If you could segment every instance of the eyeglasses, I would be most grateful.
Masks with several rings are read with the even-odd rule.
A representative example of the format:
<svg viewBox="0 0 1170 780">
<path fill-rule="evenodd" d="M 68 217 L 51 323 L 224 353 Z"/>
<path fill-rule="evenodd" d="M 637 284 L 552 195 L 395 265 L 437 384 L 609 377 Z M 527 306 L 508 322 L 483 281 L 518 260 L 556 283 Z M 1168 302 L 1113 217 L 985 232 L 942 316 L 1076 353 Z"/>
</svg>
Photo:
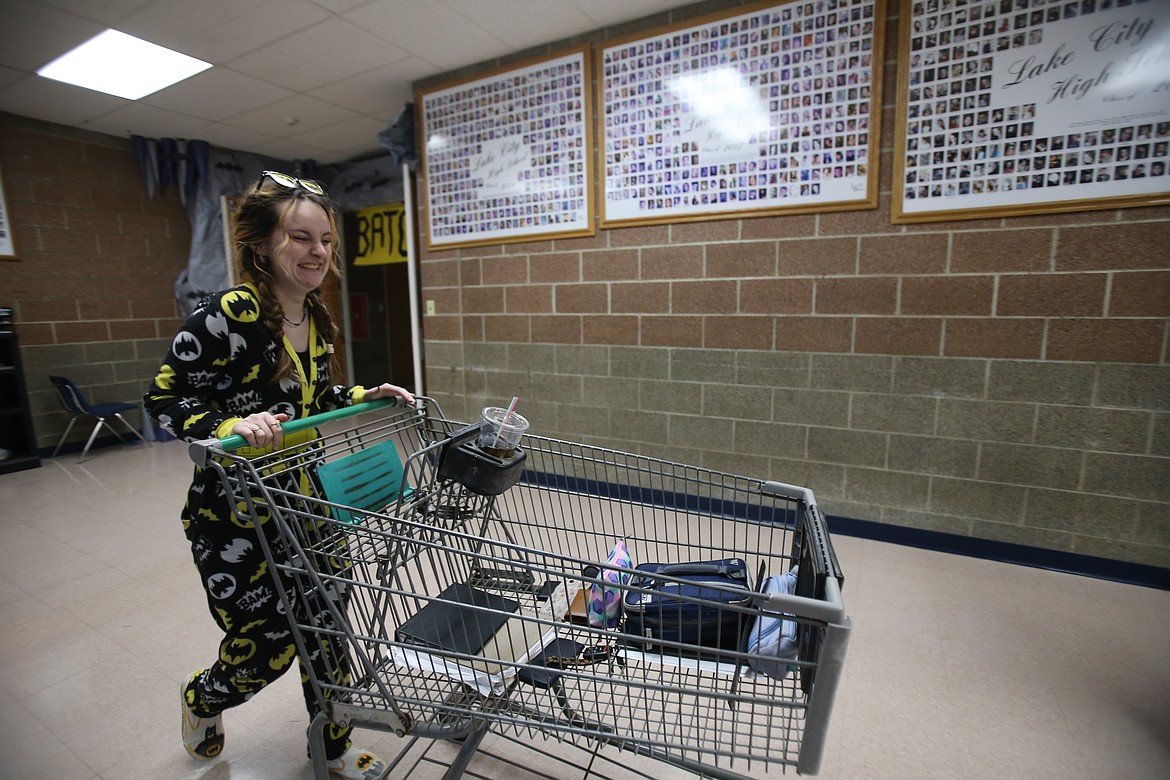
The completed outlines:
<svg viewBox="0 0 1170 780">
<path fill-rule="evenodd" d="M 321 196 L 326 196 L 326 192 L 323 186 L 319 183 L 310 179 L 300 179 L 281 172 L 267 170 L 262 172 L 260 182 L 262 183 L 264 178 L 268 178 L 280 186 L 289 189 L 294 189 L 301 188 L 313 194 Z"/>
</svg>

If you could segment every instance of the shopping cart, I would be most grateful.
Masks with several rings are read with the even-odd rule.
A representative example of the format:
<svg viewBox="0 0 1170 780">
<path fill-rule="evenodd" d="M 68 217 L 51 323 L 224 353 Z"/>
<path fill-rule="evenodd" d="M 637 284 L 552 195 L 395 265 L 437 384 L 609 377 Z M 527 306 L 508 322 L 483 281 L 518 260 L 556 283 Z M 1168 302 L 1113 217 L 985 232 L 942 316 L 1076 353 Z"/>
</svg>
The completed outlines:
<svg viewBox="0 0 1170 780">
<path fill-rule="evenodd" d="M 704 778 L 741 778 L 778 768 L 817 773 L 851 628 L 841 598 L 842 574 L 811 490 L 790 485 L 751 479 L 594 446 L 526 435 L 515 452 L 494 458 L 475 445 L 478 428 L 446 419 L 433 399 L 419 398 L 416 408 L 392 408 L 382 400 L 284 424 L 286 433 L 317 427 L 315 440 L 250 459 L 232 453 L 245 443 L 238 437 L 190 445 L 192 460 L 218 471 L 242 518 L 255 524 L 303 658 L 325 653 L 339 659 L 334 673 L 309 676 L 323 711 L 309 728 L 311 753 L 317 780 L 327 779 L 321 733 L 327 720 L 412 737 L 398 760 L 419 746 L 446 746 L 446 777 L 459 777 L 489 739 L 543 752 L 539 760 L 557 763 L 544 777 L 568 777 L 571 770 L 604 777 L 600 765 L 608 760 L 619 778 L 633 776 L 636 763 L 664 762 Z M 628 633 L 620 619 L 613 625 L 581 615 L 579 594 L 639 599 L 649 591 L 636 566 L 648 562 L 708 562 L 734 558 L 745 561 L 753 575 L 739 604 L 725 605 L 718 582 L 698 596 L 682 587 L 676 601 L 735 613 L 743 636 L 712 644 Z M 780 617 L 794 626 L 798 652 L 769 666 L 746 648 L 757 620 Z M 794 595 L 761 593 L 761 574 L 795 574 Z M 633 560 L 622 566 L 607 557 L 622 539 Z M 310 620 L 300 603 L 324 604 Z M 686 584 L 668 573 L 657 584 Z"/>
</svg>

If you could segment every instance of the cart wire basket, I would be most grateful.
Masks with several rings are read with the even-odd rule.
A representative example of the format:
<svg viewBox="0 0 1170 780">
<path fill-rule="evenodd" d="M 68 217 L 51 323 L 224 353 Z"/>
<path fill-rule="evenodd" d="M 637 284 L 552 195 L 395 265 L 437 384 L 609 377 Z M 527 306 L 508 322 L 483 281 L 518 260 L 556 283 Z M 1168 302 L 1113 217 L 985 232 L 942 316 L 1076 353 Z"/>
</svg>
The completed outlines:
<svg viewBox="0 0 1170 780">
<path fill-rule="evenodd" d="M 398 762 L 419 742 L 450 747 L 444 777 L 461 777 L 487 737 L 533 748 L 559 765 L 545 776 L 601 776 L 599 755 L 626 778 L 638 762 L 667 764 L 703 778 L 745 778 L 793 768 L 800 774 L 817 774 L 851 629 L 841 597 L 843 576 L 812 492 L 804 487 L 752 479 L 594 446 L 525 434 L 514 452 L 490 454 L 476 444 L 478 426 L 447 420 L 433 399 L 420 397 L 413 408 L 378 400 L 284 424 L 285 433 L 314 430 L 309 441 L 250 458 L 235 453 L 246 444 L 240 436 L 189 445 L 196 465 L 215 469 L 237 505 L 237 521 L 255 526 L 302 658 L 329 657 L 328 673 L 308 672 L 322 711 L 310 726 L 310 751 L 317 780 L 327 780 L 322 733 L 327 721 L 411 737 Z M 644 603 L 667 591 L 674 593 L 660 631 L 633 630 L 623 606 Z M 751 574 L 740 585 L 690 579 L 688 571 L 735 562 Z M 721 618 L 718 641 L 688 637 L 683 613 Z M 786 653 L 767 657 L 752 639 L 768 625 L 789 637 Z M 764 588 L 765 578 L 785 578 L 792 586 L 779 592 Z M 639 564 L 665 564 L 651 583 Z M 629 558 L 613 557 L 624 546 Z"/>
</svg>

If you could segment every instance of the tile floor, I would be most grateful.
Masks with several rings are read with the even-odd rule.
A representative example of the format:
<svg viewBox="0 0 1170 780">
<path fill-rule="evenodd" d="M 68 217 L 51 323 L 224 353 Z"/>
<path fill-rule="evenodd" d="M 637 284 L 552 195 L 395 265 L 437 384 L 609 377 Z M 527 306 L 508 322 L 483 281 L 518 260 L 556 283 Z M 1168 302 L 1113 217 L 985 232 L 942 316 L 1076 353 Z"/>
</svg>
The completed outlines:
<svg viewBox="0 0 1170 780">
<path fill-rule="evenodd" d="M 835 539 L 847 581 L 844 599 L 855 626 L 820 777 L 836 780 L 1027 778 L 1061 780 L 1160 780 L 1170 776 L 1170 593 L 850 538 Z M 0 476 L 0 778 L 72 780 L 311 780 L 304 754 L 305 713 L 293 674 L 226 716 L 227 746 L 224 756 L 210 765 L 192 762 L 179 744 L 176 690 L 180 679 L 215 653 L 217 638 L 176 517 L 191 466 L 180 443 L 103 448 L 79 466 L 74 455 L 46 461 L 41 469 Z M 469 774 L 482 778 L 583 777 L 588 756 L 566 756 L 558 745 L 537 740 L 532 749 L 490 736 Z M 358 732 L 363 743 L 390 757 L 409 747 L 392 778 L 440 778 L 453 746 L 409 741 L 379 732 Z M 613 778 L 631 774 L 628 756 L 599 768 Z M 648 765 L 644 777 L 680 776 L 663 765 Z"/>
</svg>

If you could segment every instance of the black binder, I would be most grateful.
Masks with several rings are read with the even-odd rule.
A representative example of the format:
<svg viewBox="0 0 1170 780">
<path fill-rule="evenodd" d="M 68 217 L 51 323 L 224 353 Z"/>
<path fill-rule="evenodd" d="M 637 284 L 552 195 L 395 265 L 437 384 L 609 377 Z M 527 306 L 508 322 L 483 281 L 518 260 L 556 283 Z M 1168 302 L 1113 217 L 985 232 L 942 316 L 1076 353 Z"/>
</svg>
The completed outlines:
<svg viewBox="0 0 1170 780">
<path fill-rule="evenodd" d="M 441 592 L 438 600 L 432 600 L 402 624 L 395 632 L 395 639 L 399 642 L 475 656 L 510 617 L 507 613 L 518 612 L 519 604 L 512 600 L 471 587 L 457 582 Z M 495 612 L 481 611 L 472 607 L 495 610 Z"/>
</svg>

